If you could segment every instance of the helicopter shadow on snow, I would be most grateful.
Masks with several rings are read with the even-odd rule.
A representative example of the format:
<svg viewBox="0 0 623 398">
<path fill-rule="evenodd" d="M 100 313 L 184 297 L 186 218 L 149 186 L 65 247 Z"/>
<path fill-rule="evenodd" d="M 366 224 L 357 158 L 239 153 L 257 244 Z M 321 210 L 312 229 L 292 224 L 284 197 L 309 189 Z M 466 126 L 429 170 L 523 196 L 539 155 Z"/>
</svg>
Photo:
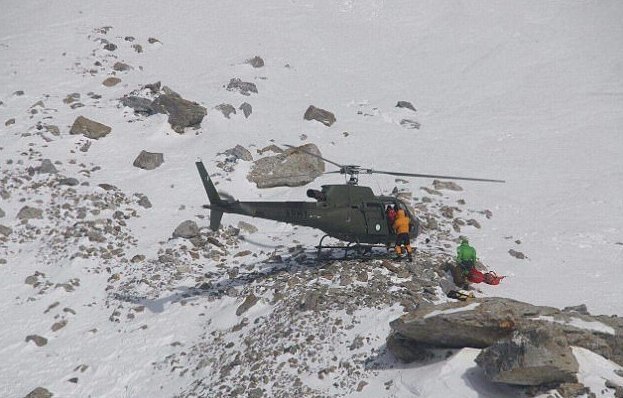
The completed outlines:
<svg viewBox="0 0 623 398">
<path fill-rule="evenodd" d="M 300 249 L 283 256 L 273 256 L 273 260 L 269 259 L 260 260 L 247 264 L 260 269 L 252 272 L 239 273 L 233 277 L 229 277 L 226 271 L 212 275 L 214 279 L 208 280 L 198 286 L 189 287 L 187 286 L 177 287 L 172 294 L 154 299 L 150 299 L 130 294 L 115 293 L 113 297 L 122 301 L 144 306 L 153 313 L 163 313 L 166 306 L 184 301 L 186 303 L 206 297 L 218 299 L 228 296 L 234 297 L 231 290 L 273 277 L 284 272 L 292 275 L 314 269 L 320 269 L 335 262 L 350 260 L 352 258 L 318 257 L 315 250 Z M 297 260 L 302 254 L 306 258 Z"/>
</svg>

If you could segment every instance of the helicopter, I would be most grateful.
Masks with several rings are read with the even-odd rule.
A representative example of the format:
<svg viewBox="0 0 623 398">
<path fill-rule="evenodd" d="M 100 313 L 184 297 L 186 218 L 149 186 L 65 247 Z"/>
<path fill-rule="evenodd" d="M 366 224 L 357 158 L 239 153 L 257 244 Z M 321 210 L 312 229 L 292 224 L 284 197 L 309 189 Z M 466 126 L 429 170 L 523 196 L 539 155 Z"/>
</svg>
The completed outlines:
<svg viewBox="0 0 623 398">
<path fill-rule="evenodd" d="M 217 231 L 224 213 L 231 213 L 283 222 L 295 225 L 311 227 L 319 229 L 325 233 L 316 247 L 319 254 L 322 249 L 345 248 L 345 255 L 351 247 L 361 253 L 368 253 L 375 247 L 390 247 L 396 240 L 397 236 L 389 222 L 386 213 L 387 206 L 393 206 L 397 210 L 402 209 L 411 221 L 409 233 L 410 240 L 416 239 L 420 231 L 420 223 L 410 207 L 402 200 L 393 196 L 375 195 L 370 187 L 358 185 L 360 174 L 382 174 L 405 177 L 437 178 L 459 180 L 504 183 L 504 180 L 410 173 L 375 170 L 355 165 L 343 165 L 297 147 L 285 145 L 322 160 L 339 168 L 323 174 L 339 173 L 349 177 L 344 184 L 322 185 L 321 190 L 307 189 L 307 196 L 315 201 L 241 201 L 228 197 L 224 199 L 218 193 L 201 160 L 195 162 L 210 203 L 203 206 L 210 210 L 210 229 Z M 345 246 L 322 245 L 326 237 L 333 237 L 348 244 Z"/>
</svg>

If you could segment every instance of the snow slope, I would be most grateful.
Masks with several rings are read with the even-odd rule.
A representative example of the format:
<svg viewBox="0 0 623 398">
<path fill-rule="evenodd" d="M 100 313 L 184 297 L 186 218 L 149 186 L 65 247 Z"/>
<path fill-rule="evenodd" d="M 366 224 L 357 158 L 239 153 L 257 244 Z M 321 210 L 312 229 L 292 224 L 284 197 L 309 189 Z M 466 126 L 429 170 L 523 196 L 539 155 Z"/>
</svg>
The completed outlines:
<svg viewBox="0 0 623 398">
<path fill-rule="evenodd" d="M 198 218 L 206 199 L 192 162 L 201 157 L 212 173 L 218 153 L 239 144 L 254 150 L 274 143 L 314 142 L 327 159 L 387 170 L 506 179 L 506 184 L 460 183 L 464 192 L 443 191 L 448 206 L 463 198 L 468 209 L 494 213 L 481 229 L 466 227 L 460 233 L 469 237 L 485 264 L 508 277 L 499 287 L 482 287 L 483 293 L 560 307 L 585 303 L 592 313 L 623 315 L 620 301 L 623 204 L 623 138 L 623 51 L 623 5 L 617 1 L 586 2 L 496 1 L 316 1 L 158 2 L 40 1 L 4 2 L 0 24 L 0 170 L 7 175 L 38 166 L 44 157 L 63 163 L 56 166 L 63 175 L 91 182 L 75 189 L 85 197 L 100 183 L 114 184 L 125 194 L 128 207 L 133 193 L 145 193 L 154 206 L 127 220 L 127 229 L 137 241 L 124 247 L 127 260 L 139 253 L 151 259 L 180 246 L 168 240 L 178 223 L 189 218 L 207 226 L 207 219 Z M 171 396 L 189 391 L 189 375 L 178 377 L 152 365 L 180 352 L 180 345 L 191 345 L 207 332 L 227 328 L 239 322 L 232 316 L 242 299 L 225 296 L 214 302 L 193 301 L 183 306 L 170 290 L 192 285 L 201 270 L 218 272 L 214 262 L 181 266 L 179 286 L 144 291 L 151 300 L 133 322 L 108 320 L 119 304 L 110 295 L 111 273 L 126 281 L 143 271 L 136 264 L 118 261 L 103 266 L 94 259 L 69 258 L 77 248 L 70 245 L 60 254 L 45 246 L 51 243 L 40 235 L 28 241 L 1 243 L 0 312 L 3 316 L 1 357 L 12 359 L 0 366 L 0 396 L 23 396 L 40 384 L 61 396 Z M 333 392 L 328 381 L 308 381 L 325 393 L 359 396 L 514 396 L 512 391 L 501 392 L 472 374 L 474 352 L 465 349 L 446 362 L 406 369 L 388 369 L 366 376 L 369 384 L 359 394 L 351 388 Z M 116 99 L 145 84 L 159 81 L 209 109 L 200 129 L 179 135 L 171 130 L 164 116 L 136 117 Z M 240 245 L 264 258 L 278 245 L 289 246 L 294 239 L 309 247 L 317 242 L 319 232 L 276 223 L 251 220 L 262 231 Z M 220 188 L 243 200 L 301 200 L 307 188 L 257 190 L 244 179 L 249 166 L 242 161 L 231 175 L 214 177 Z M 0 201 L 5 217 L 0 222 L 22 233 L 15 216 L 24 204 L 45 206 L 53 199 L 52 191 L 30 186 Z M 85 138 L 68 134 L 69 128 L 79 114 L 112 126 L 112 133 L 81 153 Z M 51 287 L 40 294 L 23 280 L 39 270 L 53 286 L 79 277 L 81 283 L 72 291 Z M 154 171 L 139 170 L 131 164 L 142 149 L 164 153 L 165 163 Z M 309 104 L 332 111 L 338 120 L 331 128 L 302 118 Z M 248 120 L 239 113 L 228 119 L 212 108 L 224 102 L 237 106 L 246 101 L 254 107 Z M 256 83 L 259 92 L 248 97 L 224 88 L 234 76 Z M 128 63 L 133 69 L 115 74 L 123 81 L 112 88 L 101 85 L 117 60 Z M 361 182 L 387 193 L 397 184 L 392 177 L 376 176 Z M 432 181 L 411 179 L 405 186 L 418 198 L 427 194 L 419 189 Z M 47 334 L 50 342 L 42 348 L 23 341 L 29 334 Z M 76 91 L 85 107 L 73 109 L 62 100 Z M 37 122 L 58 125 L 59 137 L 37 130 Z M 244 61 L 258 54 L 265 60 L 265 67 L 254 69 Z M 394 108 L 399 99 L 412 102 L 418 112 Z M 420 129 L 407 129 L 399 124 L 404 117 L 421 123 Z M 61 318 L 70 322 L 57 333 L 48 329 Z M 524 253 L 528 259 L 518 260 L 508 254 L 510 248 Z M 115 52 L 103 49 L 102 38 L 117 44 Z M 314 185 L 342 181 L 340 177 L 326 177 Z M 234 225 L 242 218 L 226 215 L 223 223 Z M 31 222 L 42 229 L 53 228 L 44 220 Z M 196 319 L 214 319 L 209 327 Z M 79 383 L 66 382 L 76 373 Z M 382 338 L 369 346 L 381 348 Z M 142 54 L 131 47 L 140 42 Z M 421 245 L 423 251 L 441 250 Z M 44 313 L 56 301 L 62 304 Z M 34 183 L 46 177 L 34 175 Z"/>
</svg>

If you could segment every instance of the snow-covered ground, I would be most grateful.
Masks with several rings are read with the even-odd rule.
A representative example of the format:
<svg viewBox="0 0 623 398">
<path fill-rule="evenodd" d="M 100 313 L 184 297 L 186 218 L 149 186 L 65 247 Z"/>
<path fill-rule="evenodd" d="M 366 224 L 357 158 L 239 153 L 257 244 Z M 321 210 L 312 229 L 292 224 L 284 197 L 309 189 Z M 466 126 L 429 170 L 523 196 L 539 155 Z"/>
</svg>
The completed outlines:
<svg viewBox="0 0 623 398">
<path fill-rule="evenodd" d="M 258 257 L 227 257 L 227 267 L 210 258 L 197 259 L 170 235 L 187 218 L 207 227 L 206 198 L 193 163 L 199 157 L 215 173 L 217 154 L 240 144 L 254 151 L 274 143 L 315 143 L 328 160 L 386 170 L 505 179 L 507 184 L 461 183 L 462 192 L 444 191 L 441 200 L 451 207 L 464 198 L 466 212 L 492 211 L 492 219 L 481 218 L 482 228 L 463 227 L 461 234 L 469 237 L 486 266 L 508 277 L 498 286 L 482 288 L 482 293 L 560 307 L 585 303 L 592 314 L 623 314 L 621 260 L 623 253 L 623 51 L 623 3 L 614 0 L 595 3 L 555 1 L 310 1 L 162 2 L 116 1 L 4 2 L 0 18 L 0 190 L 12 193 L 0 199 L 1 223 L 14 231 L 0 246 L 0 312 L 3 316 L 0 331 L 0 396 L 21 397 L 40 385 L 60 396 L 92 397 L 193 396 L 191 391 L 212 395 L 191 383 L 208 375 L 170 371 L 207 338 L 242 322 L 235 312 L 250 287 L 261 287 L 262 280 L 233 279 L 239 294 L 191 295 L 187 303 L 177 293 L 201 283 L 201 274 L 226 275 L 228 267 L 268 269 L 262 261 L 295 245 L 313 246 L 321 235 L 318 231 L 260 220 L 249 220 L 260 230 L 227 250 L 250 251 Z M 331 377 L 319 378 L 313 365 L 302 383 L 324 395 L 459 397 L 517 396 L 518 392 L 487 384 L 473 362 L 477 349 L 456 352 L 448 361 L 409 367 L 395 364 L 354 376 L 368 384 L 332 387 Z M 209 109 L 200 128 L 181 135 L 172 131 L 164 115 L 140 117 L 119 105 L 118 98 L 156 80 Z M 57 232 L 74 225 L 78 206 L 101 209 L 84 220 L 111 217 L 117 208 L 129 216 L 100 252 L 124 251 L 109 258 L 72 256 L 92 243 L 86 238 L 55 240 Z M 335 342 L 369 336 L 363 350 L 337 350 L 341 360 L 381 349 L 392 319 L 400 315 L 400 308 L 386 302 L 376 311 L 343 317 L 354 326 Z M 258 190 L 245 179 L 250 164 L 240 161 L 232 174 L 215 176 L 220 188 L 242 200 L 304 200 L 307 187 Z M 80 150 L 90 139 L 68 133 L 73 122 L 80 114 L 112 127 L 112 133 Z M 28 175 L 28 167 L 39 167 L 41 159 L 51 159 L 62 175 L 90 183 L 72 189 L 47 186 L 48 175 Z M 576 351 L 586 385 L 596 385 L 594 372 L 611 372 L 614 365 L 580 349 Z M 154 170 L 141 170 L 131 165 L 141 150 L 164 153 L 165 164 Z M 259 326 L 277 306 L 269 293 L 245 315 Z M 330 127 L 302 118 L 309 104 L 332 111 L 338 120 Z M 229 80 L 237 77 L 257 84 L 258 93 L 247 96 L 225 90 Z M 248 120 L 239 112 L 228 119 L 213 107 L 226 102 L 237 107 L 245 101 L 254 107 Z M 360 180 L 378 192 L 389 193 L 396 184 L 393 177 L 377 175 Z M 16 216 L 24 205 L 43 208 L 48 217 L 21 225 Z M 173 270 L 153 262 L 129 261 L 139 254 L 149 260 L 182 253 Z M 122 82 L 110 88 L 102 84 L 118 60 L 132 68 L 114 73 Z M 431 180 L 411 179 L 403 186 L 420 199 Z M 342 176 L 326 176 L 310 185 L 340 183 Z M 134 192 L 147 195 L 153 207 L 139 207 Z M 24 338 L 37 334 L 49 340 L 42 348 Z M 76 92 L 83 107 L 73 107 L 62 100 Z M 244 61 L 261 55 L 266 65 L 255 69 Z M 417 112 L 394 107 L 399 100 L 411 101 Z M 37 128 L 37 124 L 59 126 L 59 136 Z M 243 217 L 224 215 L 224 225 L 236 225 Z M 403 118 L 421 123 L 419 130 L 400 125 Z M 119 194 L 97 188 L 101 183 L 116 185 Z M 166 283 L 151 279 L 151 272 L 170 276 Z M 525 260 L 509 256 L 509 249 L 525 254 Z M 114 51 L 105 50 L 103 39 L 118 46 Z M 35 286 L 23 282 L 37 271 Z M 68 322 L 55 332 L 49 329 L 62 320 Z M 420 242 L 422 251 L 438 250 Z"/>
</svg>

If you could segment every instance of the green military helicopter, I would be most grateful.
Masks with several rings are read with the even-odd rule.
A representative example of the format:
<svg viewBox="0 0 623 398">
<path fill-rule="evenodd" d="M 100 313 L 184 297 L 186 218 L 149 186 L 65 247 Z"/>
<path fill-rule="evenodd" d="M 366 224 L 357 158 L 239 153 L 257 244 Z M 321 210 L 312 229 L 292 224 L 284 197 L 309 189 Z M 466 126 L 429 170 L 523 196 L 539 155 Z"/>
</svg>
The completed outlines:
<svg viewBox="0 0 623 398">
<path fill-rule="evenodd" d="M 223 199 L 217 191 L 201 161 L 195 162 L 210 203 L 204 207 L 210 209 L 210 228 L 216 231 L 220 226 L 221 219 L 224 213 L 232 213 L 284 222 L 296 225 L 318 228 L 325 233 L 316 247 L 319 251 L 332 248 L 353 249 L 361 253 L 368 252 L 374 247 L 387 247 L 395 242 L 396 235 L 387 218 L 386 211 L 387 207 L 393 205 L 396 210 L 402 209 L 412 221 L 409 234 L 412 240 L 418 236 L 420 225 L 407 203 L 393 196 L 375 195 L 370 187 L 358 186 L 358 178 L 360 174 L 384 174 L 396 176 L 434 178 L 504 183 L 502 180 L 409 173 L 375 170 L 353 165 L 342 165 L 297 147 L 296 149 L 340 168 L 324 174 L 340 173 L 349 177 L 345 184 L 322 185 L 321 190 L 308 189 L 307 196 L 316 201 L 287 201 L 283 202 L 251 201 L 242 202 L 231 198 Z M 322 244 L 326 237 L 332 237 L 347 242 L 347 246 L 327 246 Z"/>
</svg>

